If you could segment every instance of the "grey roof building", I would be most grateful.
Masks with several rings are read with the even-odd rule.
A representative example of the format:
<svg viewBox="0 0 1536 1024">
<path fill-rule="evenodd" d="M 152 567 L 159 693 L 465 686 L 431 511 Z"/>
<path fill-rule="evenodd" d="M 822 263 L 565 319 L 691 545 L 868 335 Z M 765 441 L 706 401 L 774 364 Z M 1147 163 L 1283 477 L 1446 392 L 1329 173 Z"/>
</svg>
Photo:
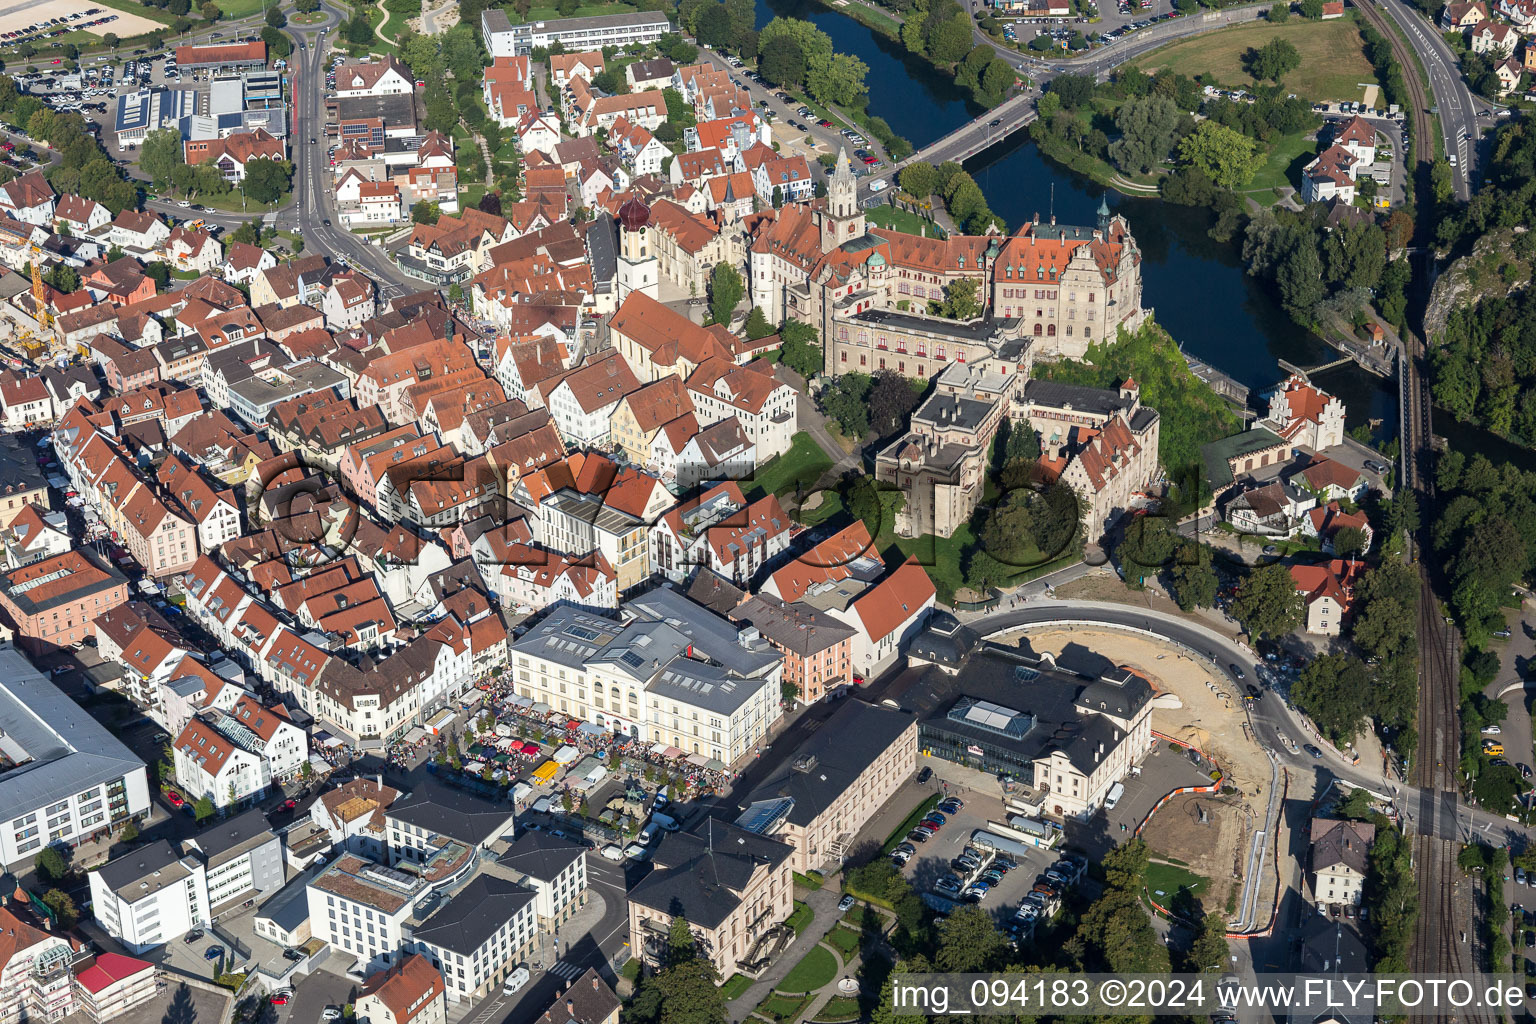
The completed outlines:
<svg viewBox="0 0 1536 1024">
<path fill-rule="evenodd" d="M 909 653 L 910 666 L 887 688 L 886 699 L 919 717 L 919 747 L 935 756 L 995 774 L 1008 776 L 1041 789 L 1048 809 L 1059 807 L 1062 815 L 1080 814 L 1100 805 L 1107 788 L 1143 757 L 1150 745 L 1151 684 L 1142 676 L 1088 653 L 1068 664 L 1027 649 L 978 640 L 972 631 L 946 627 L 936 638 L 919 637 Z M 1076 781 L 1078 791 L 1063 794 L 1056 784 Z M 931 663 L 923 661 L 922 651 L 930 651 L 944 660 Z"/>
<path fill-rule="evenodd" d="M 794 653 L 802 658 L 811 656 L 854 636 L 856 631 L 831 615 L 808 605 L 791 605 L 772 595 L 762 594 L 752 597 L 734 610 L 734 617 L 757 628 L 762 636 L 780 650 Z"/>
<path fill-rule="evenodd" d="M 112 734 L 46 679 L 13 647 L 0 646 L 0 807 L 5 808 L 6 824 L 0 828 L 0 863 L 8 869 L 33 857 L 52 831 L 55 841 L 71 845 L 149 811 L 150 803 L 145 764 Z M 65 801 L 69 810 L 47 817 L 44 809 Z"/>
<path fill-rule="evenodd" d="M 417 941 L 466 956 L 471 956 L 492 937 L 501 926 L 515 918 L 522 909 L 533 901 L 535 893 L 530 889 L 486 872 L 476 876 L 411 931 Z"/>
<path fill-rule="evenodd" d="M 664 833 L 653 857 L 654 870 L 636 885 L 629 894 L 630 901 L 672 917 L 685 916 L 691 924 L 711 930 L 726 921 L 739 906 L 754 874 L 761 868 L 785 864 L 793 850 L 788 844 L 757 834 L 713 816 L 686 832 Z"/>
<path fill-rule="evenodd" d="M 427 859 L 437 848 L 431 841 L 434 837 L 451 839 L 472 848 L 487 846 L 495 840 L 513 832 L 515 817 L 511 804 L 491 801 L 457 789 L 452 789 L 434 780 L 427 780 L 397 798 L 385 813 L 389 848 L 396 851 L 416 851 L 419 859 Z"/>
</svg>

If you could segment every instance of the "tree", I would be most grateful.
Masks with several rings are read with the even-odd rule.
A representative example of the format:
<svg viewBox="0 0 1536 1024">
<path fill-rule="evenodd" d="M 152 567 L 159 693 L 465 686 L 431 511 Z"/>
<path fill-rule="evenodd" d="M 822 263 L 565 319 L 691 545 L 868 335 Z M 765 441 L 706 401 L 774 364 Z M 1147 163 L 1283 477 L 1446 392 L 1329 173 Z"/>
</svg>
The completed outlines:
<svg viewBox="0 0 1536 1024">
<path fill-rule="evenodd" d="M 728 263 L 722 261 L 716 265 L 711 273 L 708 287 L 711 316 L 715 323 L 729 325 L 734 309 L 746 295 L 746 288 L 740 273 Z"/>
<path fill-rule="evenodd" d="M 963 277 L 955 280 L 948 285 L 943 306 L 944 315 L 954 320 L 967 321 L 975 319 L 982 314 L 983 304 L 978 294 L 978 280 L 968 277 Z"/>
<path fill-rule="evenodd" d="M 972 47 L 971 19 L 954 5 L 950 5 L 954 12 L 951 16 L 940 19 L 931 14 L 927 24 L 927 56 L 938 64 L 953 64 L 963 59 Z"/>
<path fill-rule="evenodd" d="M 1188 164 L 1201 170 L 1216 185 L 1225 189 L 1237 189 L 1249 183 L 1265 158 L 1255 140 L 1225 125 L 1206 119 L 1179 143 L 1179 157 Z"/>
<path fill-rule="evenodd" d="M 782 87 L 803 88 L 806 72 L 805 59 L 798 42 L 793 38 L 785 36 L 765 40 L 760 39 L 759 51 L 759 68 L 762 75 L 770 84 Z"/>
<path fill-rule="evenodd" d="M 170 267 L 162 261 L 156 260 L 144 264 L 145 275 L 155 282 L 157 289 L 162 291 L 168 286 L 170 279 Z"/>
<path fill-rule="evenodd" d="M 442 38 L 441 47 L 444 63 L 458 81 L 470 81 L 479 86 L 479 80 L 483 75 L 484 66 L 478 37 L 474 28 L 461 22 L 448 31 Z"/>
<path fill-rule="evenodd" d="M 916 199 L 925 200 L 938 190 L 938 171 L 931 163 L 915 162 L 902 169 L 899 178 L 901 188 Z"/>
<path fill-rule="evenodd" d="M 910 414 L 917 404 L 919 398 L 906 379 L 895 371 L 886 369 L 873 375 L 868 401 L 871 425 L 880 436 L 893 434 L 904 427 Z"/>
<path fill-rule="evenodd" d="M 291 187 L 292 164 L 286 161 L 263 158 L 256 158 L 247 162 L 243 187 L 246 194 L 252 200 L 263 203 L 276 203 Z"/>
<path fill-rule="evenodd" d="M 1165 96 L 1154 95 L 1125 103 L 1116 114 L 1115 122 L 1121 137 L 1110 146 L 1110 157 L 1121 170 L 1134 174 L 1147 174 L 1166 158 L 1172 145 L 1182 113 L 1173 101 Z"/>
<path fill-rule="evenodd" d="M 71 929 L 78 923 L 79 917 L 78 911 L 72 898 L 66 893 L 61 890 L 54 888 L 45 893 L 41 901 L 53 912 L 60 930 L 67 931 Z"/>
<path fill-rule="evenodd" d="M 1050 93 L 1057 96 L 1063 108 L 1071 110 L 1081 106 L 1090 100 L 1095 90 L 1095 81 L 1091 75 L 1081 74 L 1065 74 L 1052 79 L 1049 85 Z"/>
<path fill-rule="evenodd" d="M 210 799 L 205 795 L 199 797 L 194 805 L 194 817 L 200 824 L 213 817 L 215 813 L 215 809 Z"/>
<path fill-rule="evenodd" d="M 1281 260 L 1276 270 L 1276 281 L 1283 305 L 1292 317 L 1300 322 L 1311 322 L 1316 305 L 1326 296 L 1326 285 L 1323 279 L 1323 266 L 1314 240 L 1310 234 L 1299 240 Z"/>
<path fill-rule="evenodd" d="M 1278 84 L 1284 76 L 1301 65 L 1301 57 L 1295 46 L 1286 39 L 1273 39 L 1256 49 L 1248 48 L 1243 59 L 1245 68 L 1255 80 L 1270 79 Z"/>
<path fill-rule="evenodd" d="M 1238 588 L 1232 606 L 1232 612 L 1253 640 L 1273 639 L 1294 631 L 1302 623 L 1302 604 L 1287 566 L 1280 563 L 1272 563 L 1253 570 Z"/>
<path fill-rule="evenodd" d="M 824 390 L 821 396 L 821 405 L 826 414 L 838 422 L 839 431 L 856 440 L 862 440 L 870 427 L 869 408 L 866 400 L 872 385 L 872 380 L 868 375 L 855 372 L 841 375 L 831 387 Z"/>
<path fill-rule="evenodd" d="M 959 973 L 981 973 L 1001 968 L 1005 963 L 1009 946 L 989 914 L 979 906 L 964 906 L 954 911 L 938 926 L 938 948 L 935 955 L 934 966 L 939 971 Z"/>
<path fill-rule="evenodd" d="M 807 68 L 806 87 L 813 97 L 823 104 L 852 108 L 862 107 L 865 102 L 868 65 L 856 56 L 838 53 L 825 62 L 809 63 Z"/>
<path fill-rule="evenodd" d="M 823 371 L 824 355 L 818 332 L 814 326 L 794 319 L 786 319 L 780 328 L 780 363 L 809 380 Z M 751 317 L 748 322 L 748 336 L 751 336 Z"/>
<path fill-rule="evenodd" d="M 136 819 L 129 819 L 122 828 L 119 833 L 119 841 L 126 844 L 130 844 L 135 842 L 139 839 L 140 833 Z"/>
<path fill-rule="evenodd" d="M 775 210 L 782 209 L 784 201 L 784 192 L 781 185 L 776 184 L 773 189 L 772 196 L 772 205 Z"/>
<path fill-rule="evenodd" d="M 754 305 L 750 310 L 746 321 L 743 327 L 743 333 L 748 339 L 755 340 L 768 337 L 775 333 L 775 329 L 767 320 L 765 315 L 760 307 Z"/>
<path fill-rule="evenodd" d="M 286 24 L 286 16 L 279 5 L 274 4 L 266 9 L 265 18 L 266 25 L 275 29 L 282 29 Z"/>
<path fill-rule="evenodd" d="M 1335 532 L 1332 544 L 1335 555 L 1341 558 L 1352 558 L 1363 554 L 1367 546 L 1367 540 L 1364 531 L 1356 527 L 1345 526 Z"/>
<path fill-rule="evenodd" d="M 1303 669 L 1292 689 L 1293 702 L 1308 714 L 1322 731 L 1335 743 L 1341 745 L 1352 740 L 1368 716 L 1371 694 L 1370 670 L 1357 658 L 1346 654 L 1328 654 L 1316 658 Z"/>
<path fill-rule="evenodd" d="M 1219 586 L 1219 580 L 1213 568 L 1211 551 L 1207 546 L 1194 542 L 1187 542 L 1181 546 L 1170 569 L 1172 594 L 1182 611 L 1191 612 L 1197 608 L 1214 606 Z"/>
<path fill-rule="evenodd" d="M 314 14 L 319 8 L 319 0 L 295 0 L 295 9 L 298 13 L 305 14 Z"/>
<path fill-rule="evenodd" d="M 501 215 L 502 209 L 501 199 L 499 193 L 487 191 L 477 203 L 477 207 L 480 211 L 497 216 Z"/>
<path fill-rule="evenodd" d="M 1203 973 L 1217 973 L 1226 970 L 1231 953 L 1226 937 L 1226 925 L 1221 915 L 1208 913 L 1203 916 L 1200 929 L 1192 945 L 1189 955 L 1189 965 L 1192 970 Z"/>
<path fill-rule="evenodd" d="M 1275 24 L 1284 24 L 1289 18 L 1291 13 L 1290 9 L 1289 0 L 1284 0 L 1273 5 L 1267 14 L 1267 20 Z"/>
<path fill-rule="evenodd" d="M 411 207 L 412 222 L 419 224 L 435 225 L 442 214 L 438 203 L 425 200 L 420 200 Z"/>
<path fill-rule="evenodd" d="M 114 48 L 119 45 L 120 41 L 119 37 L 115 33 L 107 32 L 102 38 L 103 44 L 108 48 Z"/>
<path fill-rule="evenodd" d="M 347 42 L 355 45 L 366 46 L 375 38 L 375 33 L 366 14 L 359 10 L 345 24 L 343 28 L 343 35 Z"/>
<path fill-rule="evenodd" d="M 63 880 L 68 874 L 68 863 L 62 852 L 53 845 L 42 847 L 34 861 L 34 870 L 42 884 L 53 885 Z"/>
<path fill-rule="evenodd" d="M 730 14 L 722 3 L 706 0 L 696 18 L 695 27 L 695 35 L 701 45 L 715 49 L 723 49 L 730 45 L 734 37 L 734 30 Z"/>
<path fill-rule="evenodd" d="M 263 27 L 260 32 L 260 37 L 267 47 L 269 55 L 286 58 L 292 54 L 292 45 L 287 35 L 272 26 L 268 25 Z"/>
<path fill-rule="evenodd" d="M 1320 20 L 1323 12 L 1324 0 L 1300 0 L 1299 9 L 1302 16 L 1310 20 Z"/>
<path fill-rule="evenodd" d="M 139 161 L 141 169 L 155 184 L 169 182 L 176 166 L 182 164 L 184 151 L 182 136 L 177 128 L 165 128 L 148 133 L 142 141 Z"/>
<path fill-rule="evenodd" d="M 222 16 L 222 10 L 211 0 L 200 5 L 199 12 L 204 20 L 210 23 L 217 22 Z"/>
</svg>

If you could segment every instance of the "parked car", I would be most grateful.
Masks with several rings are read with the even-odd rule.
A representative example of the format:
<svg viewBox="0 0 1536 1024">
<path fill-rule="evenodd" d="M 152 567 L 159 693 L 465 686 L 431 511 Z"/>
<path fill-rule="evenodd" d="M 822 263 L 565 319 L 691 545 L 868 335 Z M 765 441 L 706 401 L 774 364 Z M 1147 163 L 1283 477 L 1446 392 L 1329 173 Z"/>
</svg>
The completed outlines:
<svg viewBox="0 0 1536 1024">
<path fill-rule="evenodd" d="M 192 944 L 204 937 L 204 931 L 200 928 L 194 928 L 186 933 L 183 937 L 183 942 L 187 944 Z"/>
<path fill-rule="evenodd" d="M 921 784 L 925 783 L 931 779 L 933 773 L 931 767 L 925 766 L 919 772 L 916 778 L 916 782 Z"/>
<path fill-rule="evenodd" d="M 224 948 L 220 945 L 212 945 L 205 950 L 204 956 L 206 961 L 213 961 L 224 955 Z"/>
<path fill-rule="evenodd" d="M 855 898 L 851 895 L 845 895 L 837 905 L 838 912 L 845 912 L 851 909 L 855 904 Z"/>
</svg>

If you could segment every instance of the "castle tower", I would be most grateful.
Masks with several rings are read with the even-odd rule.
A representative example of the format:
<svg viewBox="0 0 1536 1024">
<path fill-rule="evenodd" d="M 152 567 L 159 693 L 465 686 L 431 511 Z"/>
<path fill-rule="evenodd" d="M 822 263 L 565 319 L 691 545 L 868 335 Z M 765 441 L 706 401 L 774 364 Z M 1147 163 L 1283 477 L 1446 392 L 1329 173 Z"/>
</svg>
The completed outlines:
<svg viewBox="0 0 1536 1024">
<path fill-rule="evenodd" d="M 631 199 L 620 207 L 617 217 L 620 227 L 620 256 L 617 275 L 617 299 L 621 304 L 631 292 L 640 291 L 652 298 L 658 298 L 659 274 L 658 263 L 648 232 L 650 207 L 638 199 Z"/>
<path fill-rule="evenodd" d="M 865 219 L 858 201 L 858 185 L 845 149 L 840 152 L 833 174 L 829 177 L 827 205 L 821 220 L 821 242 L 824 251 L 865 233 Z"/>
<path fill-rule="evenodd" d="M 1107 237 L 1107 233 L 1111 218 L 1111 212 L 1107 203 L 1107 197 L 1101 197 L 1101 202 L 1097 212 L 1098 216 L 1098 229 L 1101 235 Z"/>
</svg>

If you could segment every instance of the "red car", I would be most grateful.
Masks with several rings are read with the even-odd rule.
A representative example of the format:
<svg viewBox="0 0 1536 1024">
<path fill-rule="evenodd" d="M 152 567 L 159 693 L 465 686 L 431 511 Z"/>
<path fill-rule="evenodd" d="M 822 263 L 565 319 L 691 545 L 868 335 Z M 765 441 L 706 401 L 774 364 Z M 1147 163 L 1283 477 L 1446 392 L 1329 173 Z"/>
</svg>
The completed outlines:
<svg viewBox="0 0 1536 1024">
<path fill-rule="evenodd" d="M 51 61 L 51 64 L 56 65 L 61 64 L 62 60 L 60 58 L 56 58 Z"/>
<path fill-rule="evenodd" d="M 272 995 L 269 999 L 270 1004 L 276 1006 L 286 1005 L 290 1000 L 290 996 L 286 993 L 280 992 Z"/>
<path fill-rule="evenodd" d="M 833 123 L 828 119 L 822 118 L 817 123 L 822 127 L 832 127 Z"/>
<path fill-rule="evenodd" d="M 288 809 L 290 810 L 296 808 L 297 804 L 296 799 L 290 798 L 285 801 L 283 805 L 284 809 Z"/>
<path fill-rule="evenodd" d="M 184 798 L 175 791 L 168 791 L 166 794 L 166 799 L 173 807 L 180 808 L 185 802 Z"/>
</svg>

